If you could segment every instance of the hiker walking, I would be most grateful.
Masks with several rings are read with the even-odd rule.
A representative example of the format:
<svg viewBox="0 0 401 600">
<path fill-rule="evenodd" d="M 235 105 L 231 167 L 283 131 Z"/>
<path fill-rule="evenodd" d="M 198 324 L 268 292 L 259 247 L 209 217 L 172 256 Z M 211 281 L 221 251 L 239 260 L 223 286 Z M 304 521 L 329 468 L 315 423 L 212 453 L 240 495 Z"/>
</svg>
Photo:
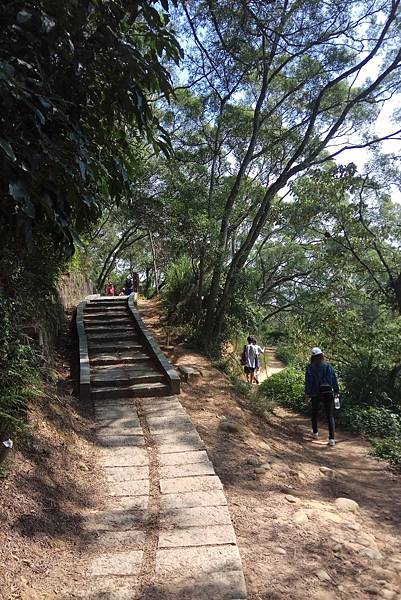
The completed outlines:
<svg viewBox="0 0 401 600">
<path fill-rule="evenodd" d="M 257 343 L 256 339 L 252 337 L 252 344 L 254 347 L 254 351 L 256 352 L 255 363 L 254 380 L 256 384 L 260 384 L 259 383 L 260 358 L 258 358 L 265 352 L 265 348 L 261 348 Z"/>
<path fill-rule="evenodd" d="M 259 361 L 258 357 L 261 352 L 262 354 L 264 350 L 257 345 L 255 340 L 252 336 L 248 336 L 247 343 L 244 347 L 243 352 L 241 358 L 241 363 L 243 364 L 246 377 L 248 383 L 258 383 L 257 377 L 255 380 L 255 370 L 259 368 Z"/>
<path fill-rule="evenodd" d="M 318 417 L 319 407 L 322 402 L 324 407 L 328 425 L 329 433 L 329 446 L 334 447 L 335 443 L 334 401 L 339 392 L 338 384 L 335 372 L 333 368 L 325 359 L 324 352 L 318 347 L 313 347 L 311 353 L 310 364 L 306 367 L 305 382 L 305 395 L 311 398 L 312 408 L 312 432 L 315 439 L 319 438 L 318 425 Z"/>
</svg>

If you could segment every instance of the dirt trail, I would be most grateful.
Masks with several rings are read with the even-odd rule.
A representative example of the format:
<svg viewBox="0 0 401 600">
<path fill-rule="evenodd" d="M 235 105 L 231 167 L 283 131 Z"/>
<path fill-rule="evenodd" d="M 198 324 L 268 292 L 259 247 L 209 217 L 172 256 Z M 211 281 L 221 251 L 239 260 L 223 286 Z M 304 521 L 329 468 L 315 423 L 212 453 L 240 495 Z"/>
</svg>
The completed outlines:
<svg viewBox="0 0 401 600">
<path fill-rule="evenodd" d="M 339 432 L 336 449 L 329 449 L 324 442 L 314 442 L 309 437 L 310 426 L 305 418 L 280 409 L 266 421 L 254 414 L 248 401 L 236 395 L 227 377 L 216 370 L 206 358 L 177 344 L 170 357 L 175 364 L 197 366 L 204 375 L 195 385 L 183 384 L 181 399 L 206 444 L 209 455 L 224 485 L 243 563 L 250 600 L 366 600 L 374 598 L 400 600 L 401 593 L 401 479 L 390 472 L 386 463 L 377 461 L 368 455 L 370 445 L 359 438 Z M 164 331 L 160 320 L 161 308 L 157 301 L 140 302 L 140 309 L 145 321 L 160 343 L 164 343 Z M 238 431 L 232 434 L 221 430 L 220 424 L 226 417 L 238 424 Z M 358 506 L 346 501 L 341 508 L 334 503 L 337 497 L 355 501 Z M 257 460 L 261 462 L 270 461 L 265 470 L 251 465 Z"/>
<path fill-rule="evenodd" d="M 266 347 L 265 350 L 264 356 L 261 357 L 261 364 L 258 376 L 259 383 L 261 383 L 268 377 L 272 375 L 281 371 L 286 366 L 275 356 L 276 347 L 272 346 L 273 347 Z"/>
</svg>

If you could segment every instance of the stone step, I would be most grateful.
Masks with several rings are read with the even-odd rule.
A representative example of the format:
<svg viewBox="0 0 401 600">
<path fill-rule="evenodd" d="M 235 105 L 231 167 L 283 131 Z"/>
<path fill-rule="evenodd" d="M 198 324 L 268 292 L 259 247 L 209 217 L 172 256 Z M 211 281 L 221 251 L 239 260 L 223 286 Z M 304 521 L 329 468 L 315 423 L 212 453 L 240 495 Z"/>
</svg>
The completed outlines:
<svg viewBox="0 0 401 600">
<path fill-rule="evenodd" d="M 123 364 L 124 365 L 149 364 L 153 362 L 150 356 L 143 352 L 137 351 L 121 351 L 115 354 L 110 352 L 98 353 L 93 354 L 90 359 L 90 363 L 91 367 L 102 366 L 107 366 Z"/>
<path fill-rule="evenodd" d="M 108 319 L 91 319 L 85 321 L 85 328 L 87 332 L 97 328 L 101 328 L 109 330 L 111 329 L 116 330 L 119 328 L 123 329 L 129 327 L 133 327 L 133 320 L 130 317 L 114 319 L 113 318 L 111 326 Z"/>
<path fill-rule="evenodd" d="M 139 341 L 134 330 L 129 331 L 125 330 L 121 332 L 115 332 L 113 327 L 108 329 L 108 330 L 102 333 L 94 332 L 90 331 L 87 333 L 87 337 L 90 342 L 105 342 L 131 340 L 139 343 Z"/>
<path fill-rule="evenodd" d="M 87 336 L 100 335 L 104 335 L 108 334 L 117 336 L 119 334 L 123 334 L 128 333 L 137 335 L 137 331 L 132 322 L 128 322 L 125 324 L 113 324 L 111 327 L 104 323 L 100 324 L 92 325 L 86 328 Z"/>
<path fill-rule="evenodd" d="M 113 304 L 111 305 L 106 304 L 98 305 L 90 304 L 85 306 L 84 313 L 96 312 L 96 311 L 109 313 L 110 312 L 127 312 L 128 308 L 127 304 Z"/>
<path fill-rule="evenodd" d="M 92 389 L 92 398 L 94 401 L 111 399 L 116 398 L 142 397 L 165 396 L 170 396 L 170 391 L 169 386 L 162 382 L 164 377 L 160 376 L 161 381 L 150 383 L 140 383 L 124 387 L 98 388 Z"/>
<path fill-rule="evenodd" d="M 114 305 L 121 305 L 119 304 L 127 305 L 127 297 L 122 297 L 124 296 L 119 297 L 113 296 L 108 296 L 106 297 L 97 299 L 90 301 L 90 303 L 86 306 L 91 305 L 89 306 L 98 305 L 109 305 L 107 304 Z"/>
<path fill-rule="evenodd" d="M 135 351 L 140 351 L 144 349 L 142 344 L 138 342 L 133 340 L 119 341 L 101 342 L 97 343 L 89 340 L 88 347 L 89 353 L 101 353 L 106 352 L 113 353 L 116 351 L 124 351 L 128 352 Z"/>
<path fill-rule="evenodd" d="M 96 320 L 101 319 L 105 323 L 123 318 L 127 319 L 131 318 L 129 314 L 126 310 L 117 311 L 114 308 L 111 312 L 99 311 L 98 310 L 84 313 L 84 319 L 85 323 L 86 323 L 92 320 Z"/>
<path fill-rule="evenodd" d="M 158 371 L 151 369 L 136 370 L 134 372 L 122 374 L 96 373 L 91 376 L 91 385 L 95 388 L 128 387 L 141 383 L 155 383 L 164 381 L 163 375 Z"/>
</svg>

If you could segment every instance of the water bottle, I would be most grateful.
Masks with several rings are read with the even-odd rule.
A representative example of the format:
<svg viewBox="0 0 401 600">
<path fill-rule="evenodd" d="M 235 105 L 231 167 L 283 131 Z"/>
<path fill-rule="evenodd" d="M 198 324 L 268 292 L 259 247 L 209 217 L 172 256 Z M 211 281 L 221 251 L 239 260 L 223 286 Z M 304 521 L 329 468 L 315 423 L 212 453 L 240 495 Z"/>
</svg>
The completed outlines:
<svg viewBox="0 0 401 600">
<path fill-rule="evenodd" d="M 339 409 L 340 407 L 340 399 L 338 393 L 334 398 L 334 404 L 336 409 Z"/>
</svg>

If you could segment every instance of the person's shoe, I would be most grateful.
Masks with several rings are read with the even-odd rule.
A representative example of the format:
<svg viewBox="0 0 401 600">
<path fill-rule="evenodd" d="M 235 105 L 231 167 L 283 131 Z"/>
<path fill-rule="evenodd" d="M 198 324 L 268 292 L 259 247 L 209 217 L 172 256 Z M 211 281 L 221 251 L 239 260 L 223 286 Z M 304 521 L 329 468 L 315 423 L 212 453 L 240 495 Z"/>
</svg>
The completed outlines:
<svg viewBox="0 0 401 600">
<path fill-rule="evenodd" d="M 316 433 L 312 432 L 312 438 L 315 439 L 319 439 L 319 434 L 317 431 Z"/>
<path fill-rule="evenodd" d="M 328 445 L 331 447 L 334 447 L 335 445 L 335 439 L 329 439 Z"/>
</svg>

